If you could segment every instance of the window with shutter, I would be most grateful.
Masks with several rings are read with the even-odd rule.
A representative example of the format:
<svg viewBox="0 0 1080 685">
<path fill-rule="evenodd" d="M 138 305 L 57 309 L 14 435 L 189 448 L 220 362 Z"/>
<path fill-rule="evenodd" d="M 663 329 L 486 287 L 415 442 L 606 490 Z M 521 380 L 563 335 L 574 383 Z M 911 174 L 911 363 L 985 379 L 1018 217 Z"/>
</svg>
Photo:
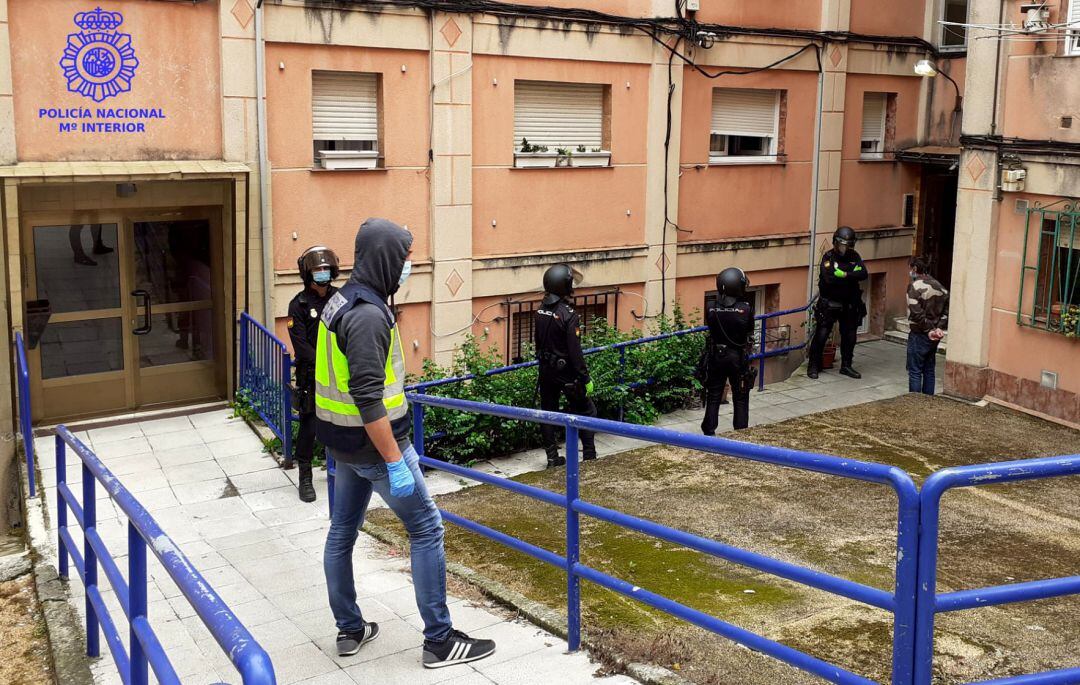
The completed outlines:
<svg viewBox="0 0 1080 685">
<path fill-rule="evenodd" d="M 316 164 L 328 169 L 372 168 L 377 165 L 379 145 L 378 74 L 346 72 L 312 71 L 312 125 L 315 160 Z"/>
<path fill-rule="evenodd" d="M 861 155 L 865 158 L 882 158 L 885 150 L 885 138 L 887 99 L 887 93 L 864 92 L 861 136 Z"/>
<path fill-rule="evenodd" d="M 600 150 L 604 142 L 604 86 L 600 84 L 584 84 L 532 81 L 515 81 L 514 149 L 519 150 L 524 139 L 532 146 L 545 146 L 553 152 L 558 148 L 575 149 L 583 147 L 589 151 Z"/>
<path fill-rule="evenodd" d="M 754 161 L 766 161 L 758 158 L 768 157 L 775 161 L 778 132 L 780 90 L 766 90 L 715 88 L 713 92 L 710 149 L 710 163 L 726 163 L 737 162 L 744 158 L 755 158 Z"/>
<path fill-rule="evenodd" d="M 1066 43 L 1066 54 L 1080 56 L 1080 0 L 1071 0 L 1069 5 L 1068 18 L 1068 29 Z"/>
</svg>

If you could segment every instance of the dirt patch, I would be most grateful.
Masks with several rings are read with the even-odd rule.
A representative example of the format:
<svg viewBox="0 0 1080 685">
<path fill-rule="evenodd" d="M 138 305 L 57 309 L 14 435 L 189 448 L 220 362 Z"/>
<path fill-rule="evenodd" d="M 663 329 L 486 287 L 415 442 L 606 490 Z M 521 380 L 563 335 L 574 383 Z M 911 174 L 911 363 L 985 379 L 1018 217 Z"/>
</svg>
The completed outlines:
<svg viewBox="0 0 1080 685">
<path fill-rule="evenodd" d="M 0 641 L 0 682 L 9 685 L 51 685 L 53 681 L 46 627 L 36 599 L 32 574 L 26 574 L 17 579 L 0 583 Z"/>
<path fill-rule="evenodd" d="M 581 494 L 587 501 L 891 591 L 894 580 L 896 499 L 890 488 L 674 448 L 658 447 L 630 452 L 582 465 Z M 582 563 L 877 680 L 887 682 L 890 672 L 891 621 L 888 614 L 582 516 Z M 1080 436 L 1075 431 L 996 407 L 978 408 L 938 398 L 910 396 L 800 418 L 743 432 L 739 439 L 898 465 L 920 481 L 936 469 L 954 465 L 1080 452 Z M 1077 574 L 1080 564 L 1080 477 L 962 490 L 948 494 L 943 503 L 939 590 L 946 591 Z M 939 616 L 935 670 L 942 683 L 964 682 L 1072 666 L 1080 645 L 1080 599 L 1072 597 Z M 589 583 L 582 584 L 585 629 L 635 660 L 661 664 L 702 685 L 736 682 L 767 685 L 819 682 L 813 678 Z M 558 509 L 483 485 L 437 498 L 441 507 L 560 554 L 563 550 L 565 515 Z M 557 609 L 565 609 L 565 578 L 559 570 L 449 525 L 446 544 L 449 556 L 527 596 Z M 521 475 L 517 480 L 561 493 L 563 471 Z M 372 511 L 373 522 L 395 526 L 390 512 Z"/>
</svg>

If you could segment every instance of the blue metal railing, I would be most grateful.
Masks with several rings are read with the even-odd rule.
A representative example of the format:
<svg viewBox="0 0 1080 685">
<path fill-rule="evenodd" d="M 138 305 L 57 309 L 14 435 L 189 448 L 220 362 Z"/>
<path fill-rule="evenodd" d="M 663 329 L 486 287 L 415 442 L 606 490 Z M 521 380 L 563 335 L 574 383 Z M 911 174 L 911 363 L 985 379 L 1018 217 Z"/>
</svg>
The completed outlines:
<svg viewBox="0 0 1080 685">
<path fill-rule="evenodd" d="M 153 629 L 148 616 L 146 548 L 150 548 L 240 674 L 244 685 L 274 685 L 276 681 L 270 658 L 186 557 L 139 502 L 104 465 L 100 458 L 62 426 L 58 426 L 56 440 L 57 522 L 59 575 L 66 579 L 69 575 L 69 557 L 85 587 L 87 656 L 100 656 L 100 634 L 104 636 L 124 685 L 147 685 L 149 678 L 148 666 L 162 685 L 180 684 L 180 680 Z M 97 487 L 99 482 L 128 518 L 128 572 L 126 580 L 97 531 Z M 98 573 L 99 565 L 111 585 L 129 624 L 129 652 L 100 592 Z M 66 447 L 70 447 L 82 462 L 82 503 L 66 482 Z M 81 555 L 68 526 L 68 509 L 82 530 L 83 542 Z"/>
<path fill-rule="evenodd" d="M 1080 576 L 1041 580 L 938 594 L 936 588 L 940 504 L 942 496 L 950 489 L 1074 475 L 1080 475 L 1080 455 L 1072 455 L 948 468 L 932 474 L 923 485 L 920 497 L 921 525 L 922 529 L 919 552 L 916 632 L 917 636 L 914 667 L 915 685 L 925 685 L 931 682 L 934 649 L 934 622 L 937 613 L 1080 594 Z M 1080 667 L 985 681 L 984 685 L 1066 685 L 1080 682 Z"/>
<path fill-rule="evenodd" d="M 34 443 L 33 439 L 29 371 L 24 341 L 22 333 L 16 333 L 17 380 L 18 412 L 19 430 L 23 444 L 26 464 L 29 492 L 31 498 L 36 497 L 36 481 Z"/>
<path fill-rule="evenodd" d="M 893 685 L 910 685 L 915 633 L 916 567 L 919 536 L 919 494 L 911 477 L 900 468 L 824 455 L 758 445 L 600 419 L 411 393 L 408 398 L 413 403 L 414 445 L 424 465 L 520 494 L 565 509 L 567 519 L 564 557 L 449 512 L 441 512 L 448 521 L 566 571 L 568 589 L 568 641 L 571 651 L 580 648 L 580 582 L 583 578 L 833 682 L 868 684 L 874 681 L 584 565 L 580 560 L 580 515 L 585 515 L 893 613 Z M 592 431 L 880 484 L 892 488 L 898 497 L 896 582 L 891 592 L 745 550 L 586 502 L 579 497 L 578 431 Z M 424 456 L 424 406 L 494 415 L 503 418 L 564 426 L 567 433 L 566 495 L 561 495 Z"/>
<path fill-rule="evenodd" d="M 239 387 L 260 417 L 281 441 L 283 457 L 288 461 L 292 459 L 292 428 L 291 383 L 292 365 L 291 356 L 285 344 L 263 325 L 244 311 L 239 320 L 240 336 Z"/>
</svg>

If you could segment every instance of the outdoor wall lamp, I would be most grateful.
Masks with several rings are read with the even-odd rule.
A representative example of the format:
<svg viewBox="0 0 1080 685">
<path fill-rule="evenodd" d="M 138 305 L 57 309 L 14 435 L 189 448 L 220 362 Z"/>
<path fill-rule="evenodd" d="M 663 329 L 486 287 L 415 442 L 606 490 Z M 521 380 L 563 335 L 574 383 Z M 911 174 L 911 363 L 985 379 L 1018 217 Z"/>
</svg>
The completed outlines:
<svg viewBox="0 0 1080 685">
<path fill-rule="evenodd" d="M 924 77 L 934 77 L 940 74 L 946 78 L 954 87 L 956 91 L 956 97 L 954 111 L 960 111 L 962 107 L 962 97 L 960 93 L 958 85 L 954 79 L 946 73 L 938 69 L 932 60 L 928 59 L 922 59 L 917 62 L 914 67 L 915 74 Z"/>
</svg>

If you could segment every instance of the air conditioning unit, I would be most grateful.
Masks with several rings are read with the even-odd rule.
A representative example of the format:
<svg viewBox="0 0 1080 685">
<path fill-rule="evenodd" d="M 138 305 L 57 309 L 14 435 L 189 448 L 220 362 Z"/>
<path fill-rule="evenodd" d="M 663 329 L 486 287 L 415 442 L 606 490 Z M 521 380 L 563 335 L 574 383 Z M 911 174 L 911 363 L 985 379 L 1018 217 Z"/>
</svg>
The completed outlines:
<svg viewBox="0 0 1080 685">
<path fill-rule="evenodd" d="M 1024 190 L 1026 177 L 1026 169 L 1003 169 L 1001 173 L 1001 187 L 1003 191 L 1012 192 L 1019 192 Z"/>
<path fill-rule="evenodd" d="M 1040 32 L 1049 29 L 1049 9 L 1045 3 L 1025 3 L 1020 5 L 1020 11 L 1024 18 L 1023 25 L 1025 31 L 1032 32 Z"/>
</svg>

